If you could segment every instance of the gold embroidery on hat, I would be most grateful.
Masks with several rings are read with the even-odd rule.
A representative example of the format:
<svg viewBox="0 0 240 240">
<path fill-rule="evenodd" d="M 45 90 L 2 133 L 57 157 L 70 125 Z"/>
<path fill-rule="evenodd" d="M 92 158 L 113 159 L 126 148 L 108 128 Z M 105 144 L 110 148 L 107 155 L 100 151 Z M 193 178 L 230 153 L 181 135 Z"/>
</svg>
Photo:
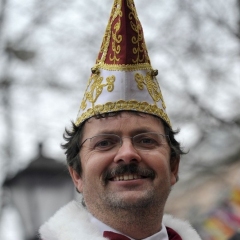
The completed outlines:
<svg viewBox="0 0 240 240">
<path fill-rule="evenodd" d="M 127 3 L 128 6 L 131 11 L 129 14 L 129 20 L 135 19 L 134 20 L 136 21 L 136 25 L 133 21 L 130 21 L 131 27 L 136 33 L 138 35 L 132 37 L 132 42 L 134 45 L 138 45 L 136 47 L 132 49 L 133 52 L 136 56 L 137 54 L 136 59 L 132 59 L 133 63 L 150 62 L 150 60 L 148 56 L 146 46 L 144 40 L 143 32 L 142 31 L 142 27 L 137 14 L 136 9 L 132 0 L 127 1 Z M 140 53 L 144 53 L 141 59 L 140 58 Z"/>
<path fill-rule="evenodd" d="M 144 70 L 148 70 L 152 69 L 151 65 L 148 63 L 132 64 L 110 64 L 100 63 L 99 66 L 99 68 L 106 70 L 113 71 L 133 71 Z"/>
<path fill-rule="evenodd" d="M 170 120 L 164 110 L 159 108 L 155 105 L 150 104 L 146 102 L 140 102 L 133 100 L 128 101 L 120 100 L 116 102 L 108 102 L 104 104 L 99 104 L 97 105 L 92 108 L 90 108 L 79 116 L 76 121 L 76 125 L 80 125 L 83 121 L 92 117 L 97 114 L 101 114 L 111 112 L 121 111 L 125 110 L 136 111 L 150 114 L 155 115 L 161 118 L 170 126 L 171 126 Z"/>
<path fill-rule="evenodd" d="M 120 60 L 120 58 L 117 58 L 117 56 L 120 52 L 121 51 L 121 47 L 120 43 L 122 42 L 122 35 L 119 34 L 118 36 L 117 32 L 120 30 L 121 24 L 120 17 L 119 20 L 114 26 L 113 29 L 115 31 L 112 31 L 112 39 L 113 37 L 112 44 L 112 50 L 114 54 L 114 56 L 113 57 L 110 53 L 109 59 L 114 62 L 114 64 Z M 123 12 L 119 11 L 119 16 L 122 17 L 122 13 Z"/>
<path fill-rule="evenodd" d="M 138 73 L 135 74 L 135 80 L 139 89 L 142 90 L 144 89 L 144 85 L 145 85 L 155 104 L 160 100 L 162 101 L 162 105 L 165 110 L 166 107 L 163 98 L 158 82 L 155 77 L 153 79 L 151 72 L 147 72 L 146 76 L 145 78 L 142 74 Z"/>
<path fill-rule="evenodd" d="M 120 59 L 120 54 L 123 49 L 121 45 L 123 38 L 128 36 L 120 34 L 122 19 L 124 13 L 122 11 L 122 0 L 114 0 L 114 4 L 106 30 L 103 39 L 100 51 L 96 63 L 97 63 L 92 69 L 92 75 L 89 79 L 87 88 L 84 95 L 76 122 L 76 125 L 79 125 L 87 119 L 99 114 L 127 110 L 132 111 L 136 111 L 155 115 L 161 118 L 171 126 L 170 120 L 164 109 L 166 108 L 159 85 L 156 78 L 157 72 L 153 72 L 144 39 L 142 27 L 137 15 L 133 0 L 126 0 L 126 2 L 130 12 L 127 17 L 134 35 L 131 39 L 132 44 L 132 49 L 129 49 L 131 55 L 134 54 L 131 61 L 132 64 L 118 64 Z M 110 92 L 113 91 L 115 86 L 114 82 L 117 81 L 114 76 L 107 77 L 105 80 L 101 75 L 101 69 L 109 71 L 134 71 L 145 70 L 146 73 L 142 74 L 138 73 L 135 74 L 135 80 L 138 87 L 139 91 L 148 91 L 154 102 L 153 104 L 134 100 L 127 101 L 123 100 L 119 100 L 115 102 L 108 102 L 103 104 L 99 104 L 98 99 L 101 94 L 105 94 L 102 90 Z M 162 107 L 160 108 L 157 104 L 161 99 Z M 107 62 L 111 62 L 111 64 L 106 64 L 106 58 L 109 57 Z M 109 56 L 108 54 L 110 50 L 111 54 Z"/>
<path fill-rule="evenodd" d="M 109 60 L 115 63 L 121 59 L 116 56 L 121 52 L 121 47 L 120 43 L 122 42 L 123 36 L 116 33 L 120 30 L 121 24 L 121 18 L 123 14 L 121 10 L 122 6 L 122 0 L 115 0 L 107 27 L 105 32 L 100 50 L 101 55 L 101 59 L 97 59 L 97 63 L 101 63 L 105 62 L 112 35 L 112 50 L 114 54 L 109 56 Z M 137 35 L 132 37 L 132 42 L 136 47 L 133 48 L 132 51 L 137 57 L 131 61 L 134 63 L 142 63 L 146 62 L 151 63 L 148 55 L 146 46 L 142 30 L 142 27 L 137 14 L 136 9 L 132 0 L 127 0 L 127 6 L 131 11 L 128 17 L 129 18 L 131 27 L 136 34 Z M 118 22 L 112 27 L 113 23 L 117 17 L 119 17 Z M 142 58 L 139 57 L 142 52 Z M 111 28 L 113 30 L 111 33 Z M 135 21 L 130 20 L 136 20 Z"/>
<path fill-rule="evenodd" d="M 106 78 L 106 83 L 104 84 L 102 83 L 103 79 L 103 77 L 101 77 L 97 74 L 94 74 L 90 77 L 87 89 L 91 88 L 89 89 L 91 90 L 85 92 L 84 97 L 81 104 L 80 108 L 84 111 L 87 106 L 87 103 L 85 102 L 89 101 L 94 107 L 94 103 L 95 103 L 102 92 L 104 87 L 107 87 L 107 91 L 110 92 L 112 92 L 114 88 L 114 86 L 115 76 L 110 76 Z"/>
<path fill-rule="evenodd" d="M 120 0 L 115 0 L 114 5 L 111 12 L 109 21 L 105 32 L 100 50 L 100 53 L 102 53 L 101 59 L 97 59 L 97 63 L 101 62 L 105 62 L 111 37 L 111 27 L 114 21 L 117 17 L 122 17 L 122 10 L 121 12 L 122 1 Z M 118 43 L 120 43 L 122 40 L 122 36 L 120 35 L 116 36 L 114 40 Z M 119 53 L 120 51 L 119 49 L 120 45 L 117 46 L 117 48 L 115 44 L 115 48 L 113 45 L 113 49 L 114 53 Z M 119 23 L 115 24 L 114 29 L 116 30 L 115 33 L 116 34 L 120 27 Z M 120 42 L 118 41 L 121 40 Z M 119 21 L 120 23 L 120 20 Z M 118 60 L 119 62 L 119 59 Z"/>
</svg>

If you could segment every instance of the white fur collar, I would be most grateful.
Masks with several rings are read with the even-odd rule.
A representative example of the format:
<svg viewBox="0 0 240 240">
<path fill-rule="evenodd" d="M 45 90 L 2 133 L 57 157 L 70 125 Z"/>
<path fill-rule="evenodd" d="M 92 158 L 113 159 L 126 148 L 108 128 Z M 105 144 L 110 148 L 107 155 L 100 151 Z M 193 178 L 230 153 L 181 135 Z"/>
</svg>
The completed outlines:
<svg viewBox="0 0 240 240">
<path fill-rule="evenodd" d="M 171 228 L 175 231 L 181 236 L 183 240 L 201 240 L 201 239 L 197 233 L 191 226 L 187 221 L 182 221 L 184 220 L 177 219 L 170 215 L 164 215 L 163 217 L 163 221 L 164 225 Z"/>
<path fill-rule="evenodd" d="M 40 235 L 40 239 L 45 240 L 105 240 L 107 238 L 103 238 L 98 230 L 93 227 L 89 220 L 88 216 L 88 212 L 79 204 L 75 201 L 72 201 L 61 209 L 41 227 L 39 231 Z M 183 240 L 200 240 L 200 238 L 196 232 L 191 227 L 188 223 L 174 218 L 169 215 L 165 215 L 163 219 L 164 224 L 177 232 L 181 236 Z"/>
</svg>

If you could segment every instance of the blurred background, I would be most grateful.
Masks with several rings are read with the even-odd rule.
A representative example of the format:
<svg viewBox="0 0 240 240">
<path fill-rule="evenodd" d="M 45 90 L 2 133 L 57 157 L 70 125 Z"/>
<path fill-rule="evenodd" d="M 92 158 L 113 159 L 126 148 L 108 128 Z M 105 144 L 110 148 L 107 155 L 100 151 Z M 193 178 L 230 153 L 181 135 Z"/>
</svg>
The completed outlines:
<svg viewBox="0 0 240 240">
<path fill-rule="evenodd" d="M 65 127 L 70 127 L 70 121 L 75 119 L 91 68 L 94 65 L 108 20 L 113 0 L 64 1 L 48 0 L 0 0 L 0 185 L 0 240 L 35 240 L 37 228 L 60 207 L 75 197 L 75 191 L 66 170 L 64 153 L 60 146 L 63 141 L 62 135 Z M 152 1 L 135 0 L 139 18 L 143 26 L 147 47 L 153 68 L 158 69 L 159 73 L 158 77 L 173 127 L 182 129 L 177 138 L 189 153 L 181 159 L 180 180 L 173 189 L 166 208 L 166 212 L 190 221 L 204 240 L 218 240 L 240 239 L 238 231 L 240 227 L 240 53 L 240 0 L 201 0 L 197 1 L 187 0 L 176 1 L 170 0 Z"/>
</svg>

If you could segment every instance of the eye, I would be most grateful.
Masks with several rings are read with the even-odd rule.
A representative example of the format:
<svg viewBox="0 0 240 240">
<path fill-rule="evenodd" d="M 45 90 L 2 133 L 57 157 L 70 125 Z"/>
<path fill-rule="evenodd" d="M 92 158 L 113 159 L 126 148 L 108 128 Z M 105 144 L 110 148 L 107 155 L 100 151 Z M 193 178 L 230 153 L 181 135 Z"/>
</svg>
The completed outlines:
<svg viewBox="0 0 240 240">
<path fill-rule="evenodd" d="M 109 146 L 113 144 L 113 143 L 110 138 L 110 140 L 104 139 L 106 140 L 102 140 L 95 144 L 95 148 L 96 147 L 104 148 Z"/>
<path fill-rule="evenodd" d="M 142 138 L 140 142 L 140 143 L 145 144 L 153 144 L 157 142 L 153 139 L 151 138 L 150 138 Z"/>
<path fill-rule="evenodd" d="M 143 137 L 139 140 L 139 144 L 143 145 L 144 146 L 154 146 L 158 145 L 158 142 L 154 139 L 150 137 L 145 136 Z"/>
<path fill-rule="evenodd" d="M 103 150 L 109 150 L 119 144 L 119 140 L 117 136 L 107 135 L 99 135 L 92 138 L 91 144 L 92 148 L 93 149 L 102 151 L 101 150 L 105 151 Z"/>
<path fill-rule="evenodd" d="M 153 139 L 149 137 L 142 137 L 140 138 L 134 140 L 136 140 L 135 142 L 136 144 L 146 146 L 157 145 L 157 144 L 156 140 Z"/>
<path fill-rule="evenodd" d="M 135 135 L 134 142 L 135 146 L 142 149 L 152 149 L 158 147 L 160 144 L 161 146 L 161 141 L 159 141 L 158 135 L 149 133 L 147 134 L 143 133 L 145 134 L 140 134 L 136 136 Z"/>
</svg>

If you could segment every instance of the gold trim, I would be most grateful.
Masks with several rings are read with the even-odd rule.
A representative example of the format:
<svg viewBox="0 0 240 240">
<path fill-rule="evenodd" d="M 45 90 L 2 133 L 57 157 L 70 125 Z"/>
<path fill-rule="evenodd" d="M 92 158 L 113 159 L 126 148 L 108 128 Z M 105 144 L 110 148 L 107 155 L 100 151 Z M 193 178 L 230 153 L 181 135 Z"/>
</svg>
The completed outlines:
<svg viewBox="0 0 240 240">
<path fill-rule="evenodd" d="M 133 100 L 128 101 L 120 100 L 116 102 L 108 102 L 104 104 L 94 106 L 93 108 L 89 108 L 87 111 L 82 113 L 77 119 L 75 123 L 78 126 L 83 122 L 88 119 L 98 114 L 102 114 L 110 112 L 122 111 L 126 110 L 131 111 L 136 111 L 151 114 L 157 116 L 161 118 L 171 127 L 170 119 L 164 110 L 159 108 L 155 105 L 152 105 L 146 102 L 140 102 Z"/>
<path fill-rule="evenodd" d="M 149 63 L 133 64 L 112 64 L 98 63 L 98 68 L 99 68 L 110 71 L 130 71 L 147 70 L 152 70 L 152 68 L 150 64 Z"/>
</svg>

